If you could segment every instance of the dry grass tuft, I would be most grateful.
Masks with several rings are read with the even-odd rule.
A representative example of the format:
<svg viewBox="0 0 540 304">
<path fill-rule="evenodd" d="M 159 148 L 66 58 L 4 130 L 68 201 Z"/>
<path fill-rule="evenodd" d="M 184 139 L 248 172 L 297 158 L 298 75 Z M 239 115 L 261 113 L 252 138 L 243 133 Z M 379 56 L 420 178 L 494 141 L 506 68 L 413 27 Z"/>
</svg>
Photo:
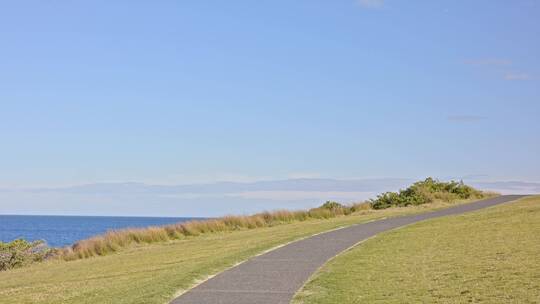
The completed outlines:
<svg viewBox="0 0 540 304">
<path fill-rule="evenodd" d="M 197 236 L 203 234 L 234 231 L 236 230 L 253 229 L 315 219 L 327 219 L 351 214 L 359 211 L 372 209 L 369 203 L 359 203 L 346 206 L 334 202 L 331 208 L 325 206 L 302 211 L 295 211 L 281 210 L 270 212 L 264 212 L 248 216 L 226 216 L 214 219 L 190 221 L 163 226 L 156 226 L 145 228 L 131 228 L 109 231 L 104 234 L 80 241 L 69 247 L 58 249 L 57 256 L 65 260 L 73 260 L 105 255 L 118 251 L 134 244 L 164 242 Z"/>
</svg>

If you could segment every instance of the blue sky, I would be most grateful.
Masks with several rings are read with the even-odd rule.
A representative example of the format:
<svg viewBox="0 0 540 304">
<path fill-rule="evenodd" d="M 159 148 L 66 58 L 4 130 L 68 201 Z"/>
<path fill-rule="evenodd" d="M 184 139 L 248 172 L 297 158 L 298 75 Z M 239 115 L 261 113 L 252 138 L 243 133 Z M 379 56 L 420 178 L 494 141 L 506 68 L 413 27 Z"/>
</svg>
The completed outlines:
<svg viewBox="0 0 540 304">
<path fill-rule="evenodd" d="M 454 177 L 480 176 L 485 180 L 540 181 L 540 58 L 540 1 L 399 1 L 395 0 L 275 1 L 13 1 L 0 3 L 0 188 L 53 187 L 102 182 L 141 182 L 153 184 L 180 184 L 226 180 L 245 181 L 307 177 L 352 179 L 380 177 L 420 178 L 425 176 Z"/>
</svg>

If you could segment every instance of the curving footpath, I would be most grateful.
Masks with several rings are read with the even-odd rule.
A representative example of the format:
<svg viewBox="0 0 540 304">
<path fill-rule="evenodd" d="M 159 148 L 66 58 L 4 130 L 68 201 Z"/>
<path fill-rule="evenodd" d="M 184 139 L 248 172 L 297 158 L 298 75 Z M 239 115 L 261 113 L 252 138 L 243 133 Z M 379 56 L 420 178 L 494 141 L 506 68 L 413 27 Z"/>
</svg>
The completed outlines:
<svg viewBox="0 0 540 304">
<path fill-rule="evenodd" d="M 522 198 L 525 195 L 505 195 L 493 198 L 427 213 L 386 219 L 352 226 L 320 234 L 294 242 L 256 257 L 225 271 L 206 281 L 173 300 L 170 304 L 285 304 L 290 302 L 295 293 L 299 290 L 312 274 L 331 258 L 364 240 L 382 232 L 425 220 L 444 216 L 460 214 L 508 202 Z"/>
</svg>

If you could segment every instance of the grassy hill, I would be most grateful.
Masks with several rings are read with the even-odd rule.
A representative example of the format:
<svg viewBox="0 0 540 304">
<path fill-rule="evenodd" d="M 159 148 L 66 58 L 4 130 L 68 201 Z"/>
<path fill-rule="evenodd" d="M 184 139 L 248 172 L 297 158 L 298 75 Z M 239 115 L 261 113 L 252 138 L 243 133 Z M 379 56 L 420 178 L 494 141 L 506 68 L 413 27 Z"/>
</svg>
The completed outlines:
<svg viewBox="0 0 540 304">
<path fill-rule="evenodd" d="M 512 203 L 458 216 L 436 219 L 416 224 L 400 229 L 384 233 L 340 255 L 324 266 L 296 296 L 293 303 L 463 303 L 539 303 L 540 296 L 540 195 Z"/>
<path fill-rule="evenodd" d="M 233 216 L 166 226 L 114 231 L 78 242 L 71 247 L 46 252 L 47 261 L 39 263 L 34 262 L 43 260 L 44 252 L 38 251 L 37 257 L 31 243 L 17 242 L 1 244 L 0 261 L 6 271 L 0 271 L 0 303 L 166 303 L 181 292 L 193 286 L 196 282 L 276 246 L 318 233 L 349 225 L 382 218 L 429 211 L 462 203 L 491 195 L 476 190 L 461 183 L 453 182 L 446 183 L 428 178 L 396 193 L 386 193 L 367 203 L 345 206 L 335 202 L 328 202 L 321 207 L 303 211 L 279 211 L 248 216 Z"/>
<path fill-rule="evenodd" d="M 269 227 L 203 234 L 165 242 L 133 244 L 113 254 L 71 261 L 55 260 L 31 265 L 26 267 L 0 272 L 0 303 L 118 303 L 163 304 L 170 300 L 181 291 L 189 288 L 198 281 L 276 246 L 321 232 L 340 227 L 381 218 L 423 212 L 455 205 L 456 203 L 437 202 L 430 204 L 380 210 L 371 209 L 358 211 L 350 215 L 326 219 L 316 219 Z"/>
</svg>

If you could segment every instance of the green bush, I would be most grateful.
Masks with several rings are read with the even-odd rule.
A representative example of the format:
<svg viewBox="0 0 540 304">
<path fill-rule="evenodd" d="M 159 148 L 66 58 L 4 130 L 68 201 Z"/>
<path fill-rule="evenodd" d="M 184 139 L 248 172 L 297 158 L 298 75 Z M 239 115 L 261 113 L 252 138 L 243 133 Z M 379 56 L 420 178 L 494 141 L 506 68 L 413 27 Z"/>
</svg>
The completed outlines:
<svg viewBox="0 0 540 304">
<path fill-rule="evenodd" d="M 436 200 L 440 200 L 450 202 L 460 199 L 481 198 L 485 195 L 482 192 L 464 184 L 463 181 L 457 182 L 453 181 L 447 182 L 441 182 L 430 177 L 415 183 L 406 189 L 395 192 L 387 192 L 382 194 L 371 200 L 371 206 L 375 209 L 383 209 L 395 206 L 400 207 L 430 203 Z"/>
<path fill-rule="evenodd" d="M 354 212 L 354 207 L 352 206 L 346 206 L 340 203 L 333 201 L 326 201 L 324 204 L 319 207 L 319 209 L 322 209 L 330 211 L 335 214 L 340 215 L 348 215 Z"/>
<path fill-rule="evenodd" d="M 34 262 L 43 261 L 51 253 L 51 249 L 49 249 L 43 241 L 39 241 L 29 242 L 22 239 L 18 239 L 11 242 L 3 243 L 5 242 L 0 242 L 0 271 L 2 271 L 27 265 Z"/>
<path fill-rule="evenodd" d="M 337 202 L 333 201 L 326 201 L 320 208 L 331 210 L 336 210 L 345 208 L 345 206 Z"/>
</svg>

